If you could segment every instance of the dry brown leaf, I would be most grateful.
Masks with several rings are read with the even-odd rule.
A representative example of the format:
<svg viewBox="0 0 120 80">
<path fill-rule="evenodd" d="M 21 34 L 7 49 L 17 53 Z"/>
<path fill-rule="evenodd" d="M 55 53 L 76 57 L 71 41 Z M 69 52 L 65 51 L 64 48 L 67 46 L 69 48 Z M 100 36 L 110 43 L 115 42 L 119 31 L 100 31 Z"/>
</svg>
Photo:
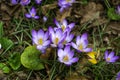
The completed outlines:
<svg viewBox="0 0 120 80">
<path fill-rule="evenodd" d="M 108 22 L 106 18 L 101 16 L 101 14 L 103 10 L 103 6 L 101 4 L 97 4 L 93 2 L 89 2 L 88 5 L 86 5 L 84 10 L 86 11 L 82 11 L 85 13 L 81 16 L 83 17 L 80 22 L 82 24 L 87 22 L 92 21 L 91 23 L 93 24 L 90 26 L 94 26 L 103 24 L 107 22 Z"/>
<path fill-rule="evenodd" d="M 57 2 L 52 3 L 54 4 L 49 4 L 42 6 L 42 13 L 45 15 L 48 11 L 53 9 L 57 7 Z"/>
<path fill-rule="evenodd" d="M 67 17 L 68 17 L 72 14 L 71 13 L 72 8 L 68 8 L 70 9 L 64 10 L 64 12 L 60 13 L 61 12 L 57 11 L 57 15 L 56 19 L 61 22 L 61 21 Z"/>
</svg>

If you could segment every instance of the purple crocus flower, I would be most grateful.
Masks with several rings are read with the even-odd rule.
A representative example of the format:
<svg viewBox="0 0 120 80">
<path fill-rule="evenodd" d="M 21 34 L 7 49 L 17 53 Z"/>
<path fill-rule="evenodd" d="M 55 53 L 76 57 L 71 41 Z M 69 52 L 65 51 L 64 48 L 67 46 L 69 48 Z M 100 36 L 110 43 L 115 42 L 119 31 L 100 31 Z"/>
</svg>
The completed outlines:
<svg viewBox="0 0 120 80">
<path fill-rule="evenodd" d="M 25 14 L 26 17 L 29 18 L 39 19 L 39 16 L 36 15 L 36 9 L 33 7 L 32 7 L 29 12 L 30 13 Z"/>
<path fill-rule="evenodd" d="M 80 52 L 91 52 L 92 50 L 92 48 L 87 48 L 88 44 L 87 35 L 87 33 L 85 33 L 80 36 L 82 37 L 78 36 L 77 36 L 76 40 L 76 44 L 72 42 L 71 44 L 73 47 L 74 48 L 78 50 Z"/>
<path fill-rule="evenodd" d="M 116 13 L 120 15 L 120 5 L 118 5 L 117 8 L 116 12 L 118 12 Z"/>
<path fill-rule="evenodd" d="M 20 4 L 24 6 L 29 4 L 31 1 L 29 0 L 21 0 L 20 3 Z"/>
<path fill-rule="evenodd" d="M 35 0 L 36 4 L 41 4 L 42 0 Z"/>
<path fill-rule="evenodd" d="M 56 25 L 58 28 L 62 28 L 63 32 L 64 31 L 68 28 L 72 29 L 75 25 L 75 23 L 70 23 L 69 25 L 66 19 L 65 19 L 60 23 L 55 19 L 54 21 Z"/>
<path fill-rule="evenodd" d="M 111 51 L 109 55 L 107 49 L 104 54 L 105 54 L 104 59 L 107 60 L 105 61 L 109 63 L 110 62 L 116 62 L 116 61 L 119 57 L 118 56 L 114 56 L 115 53 L 112 51 L 112 53 Z"/>
<path fill-rule="evenodd" d="M 58 29 L 54 30 L 53 28 L 49 27 L 50 38 L 52 43 L 51 46 L 53 47 L 57 47 L 62 48 L 63 46 L 62 42 L 64 41 L 67 35 L 67 33 L 63 33 L 62 29 Z"/>
<path fill-rule="evenodd" d="M 61 8 L 60 7 L 60 12 L 63 12 L 63 10 L 68 8 L 73 5 L 71 4 L 75 2 L 75 0 L 59 0 L 58 3 L 58 4 Z"/>
<path fill-rule="evenodd" d="M 118 72 L 116 78 L 116 80 L 120 80 L 120 72 Z"/>
<path fill-rule="evenodd" d="M 11 3 L 14 5 L 18 4 L 19 0 L 11 0 Z"/>
<path fill-rule="evenodd" d="M 34 45 L 36 45 L 37 49 L 42 51 L 44 53 L 46 48 L 47 48 L 50 43 L 50 40 L 48 40 L 49 36 L 49 34 L 47 30 L 46 34 L 41 28 L 38 32 L 34 30 L 32 30 L 32 40 Z"/>
<path fill-rule="evenodd" d="M 74 52 L 70 50 L 70 46 L 67 46 L 63 49 L 65 50 L 59 49 L 58 50 L 58 60 L 62 63 L 66 64 L 67 65 L 71 65 L 73 63 L 78 62 L 78 57 L 72 57 L 74 56 Z"/>
<path fill-rule="evenodd" d="M 47 17 L 45 15 L 43 18 L 44 23 L 45 22 L 47 21 Z"/>
</svg>

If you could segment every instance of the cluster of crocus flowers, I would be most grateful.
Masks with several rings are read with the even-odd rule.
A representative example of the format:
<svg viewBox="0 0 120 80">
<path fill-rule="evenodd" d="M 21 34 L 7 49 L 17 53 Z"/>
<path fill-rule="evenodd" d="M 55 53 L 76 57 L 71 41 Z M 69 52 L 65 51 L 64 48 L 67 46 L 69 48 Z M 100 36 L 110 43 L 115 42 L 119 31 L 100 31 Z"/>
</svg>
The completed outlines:
<svg viewBox="0 0 120 80">
<path fill-rule="evenodd" d="M 30 18 L 39 19 L 39 16 L 35 14 L 37 14 L 37 13 L 35 8 L 33 7 L 32 7 L 29 12 L 30 13 L 27 13 L 25 14 L 26 18 Z"/>
<path fill-rule="evenodd" d="M 104 58 L 106 62 L 111 63 L 117 62 L 115 61 L 119 59 L 119 57 L 114 55 L 116 54 L 113 52 L 113 51 L 108 54 L 108 53 L 107 49 L 104 54 L 105 54 Z"/>
<path fill-rule="evenodd" d="M 14 4 L 14 5 L 19 3 L 24 6 L 29 4 L 31 1 L 29 0 L 11 0 L 11 3 Z"/>
<path fill-rule="evenodd" d="M 73 38 L 75 37 L 74 34 L 71 33 L 72 28 L 74 27 L 75 23 L 72 23 L 68 24 L 67 20 L 64 19 L 61 23 L 56 20 L 54 21 L 57 26 L 56 28 L 49 27 L 48 31 L 46 31 L 46 34 L 41 28 L 38 32 L 34 30 L 32 32 L 32 36 L 33 44 L 36 45 L 36 48 L 41 51 L 44 52 L 45 52 L 46 48 L 49 46 L 53 47 L 58 49 L 58 53 L 57 51 L 58 56 L 58 60 L 62 63 L 66 64 L 67 65 L 71 65 L 71 64 L 76 62 L 78 61 L 78 57 L 74 57 L 74 51 L 70 50 L 70 47 L 72 47 L 80 51 L 81 52 L 91 52 L 92 50 L 91 48 L 87 48 L 88 42 L 87 37 L 87 33 L 84 33 L 81 37 L 80 39 L 80 36 L 77 36 L 76 40 L 76 44 L 72 42 Z"/>
<path fill-rule="evenodd" d="M 68 8 L 73 5 L 71 4 L 75 2 L 75 0 L 59 0 L 58 3 L 58 4 L 61 8 L 60 7 L 60 12 L 63 12 L 63 10 Z"/>
<path fill-rule="evenodd" d="M 47 32 L 44 32 L 41 28 L 38 32 L 34 30 L 32 30 L 32 36 L 33 44 L 36 45 L 37 49 L 43 52 L 44 53 L 46 49 L 50 44 L 50 40 L 48 40 L 49 36 L 48 30 Z"/>
</svg>

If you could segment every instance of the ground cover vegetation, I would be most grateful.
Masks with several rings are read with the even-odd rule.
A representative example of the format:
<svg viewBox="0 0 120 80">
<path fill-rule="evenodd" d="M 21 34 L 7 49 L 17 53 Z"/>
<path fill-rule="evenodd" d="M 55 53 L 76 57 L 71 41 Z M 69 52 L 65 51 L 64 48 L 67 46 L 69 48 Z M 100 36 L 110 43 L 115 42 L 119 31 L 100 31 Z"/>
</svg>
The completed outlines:
<svg viewBox="0 0 120 80">
<path fill-rule="evenodd" d="M 120 0 L 1 0 L 0 3 L 0 61 L 0 80 L 120 80 Z"/>
</svg>

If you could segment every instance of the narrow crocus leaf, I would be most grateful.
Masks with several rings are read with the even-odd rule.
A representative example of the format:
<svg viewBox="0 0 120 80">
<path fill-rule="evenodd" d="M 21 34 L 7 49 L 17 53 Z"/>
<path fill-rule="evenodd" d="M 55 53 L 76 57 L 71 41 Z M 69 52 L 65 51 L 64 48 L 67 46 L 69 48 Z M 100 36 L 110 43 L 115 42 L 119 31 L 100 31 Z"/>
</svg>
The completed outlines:
<svg viewBox="0 0 120 80">
<path fill-rule="evenodd" d="M 2 38 L 4 33 L 3 32 L 3 22 L 0 22 L 0 38 Z"/>
<path fill-rule="evenodd" d="M 38 50 L 37 50 L 35 46 L 28 46 L 24 51 L 21 56 L 21 62 L 23 66 L 29 69 L 34 70 L 39 70 L 44 69 L 44 66 L 40 59 L 40 54 L 42 53 Z"/>
</svg>

